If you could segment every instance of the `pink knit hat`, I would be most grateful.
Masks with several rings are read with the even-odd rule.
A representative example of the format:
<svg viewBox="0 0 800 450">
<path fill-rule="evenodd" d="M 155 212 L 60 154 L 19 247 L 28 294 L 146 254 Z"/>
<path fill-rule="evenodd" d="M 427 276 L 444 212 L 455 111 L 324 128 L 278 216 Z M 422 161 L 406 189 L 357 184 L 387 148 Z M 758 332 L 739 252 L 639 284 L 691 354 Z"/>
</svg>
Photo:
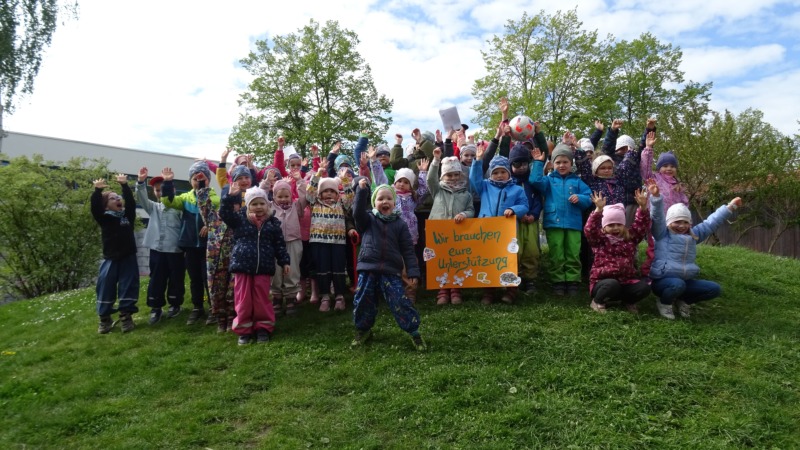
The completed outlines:
<svg viewBox="0 0 800 450">
<path fill-rule="evenodd" d="M 328 189 L 332 189 L 338 193 L 339 191 L 339 185 L 342 183 L 338 177 L 332 178 L 324 178 L 320 179 L 318 186 L 318 192 L 321 193 Z"/>
<path fill-rule="evenodd" d="M 602 227 L 612 224 L 620 224 L 624 225 L 626 223 L 625 216 L 625 209 L 624 204 L 618 203 L 616 204 L 608 205 L 603 208 Z"/>
</svg>

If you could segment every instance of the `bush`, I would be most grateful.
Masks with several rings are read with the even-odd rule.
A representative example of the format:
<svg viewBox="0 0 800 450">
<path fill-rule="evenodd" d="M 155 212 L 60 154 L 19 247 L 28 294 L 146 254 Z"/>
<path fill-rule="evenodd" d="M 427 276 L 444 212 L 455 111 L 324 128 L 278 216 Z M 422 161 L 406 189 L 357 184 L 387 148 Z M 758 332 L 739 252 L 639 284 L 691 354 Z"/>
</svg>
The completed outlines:
<svg viewBox="0 0 800 450">
<path fill-rule="evenodd" d="M 29 298 L 49 293 L 81 287 L 97 273 L 98 261 L 102 257 L 99 230 L 89 210 L 89 199 L 93 189 L 92 180 L 107 176 L 106 161 L 75 159 L 59 166 L 44 161 L 41 155 L 34 155 L 31 159 L 21 157 L 11 160 L 9 165 L 0 166 L 0 284 L 0 288 L 14 295 Z"/>
</svg>

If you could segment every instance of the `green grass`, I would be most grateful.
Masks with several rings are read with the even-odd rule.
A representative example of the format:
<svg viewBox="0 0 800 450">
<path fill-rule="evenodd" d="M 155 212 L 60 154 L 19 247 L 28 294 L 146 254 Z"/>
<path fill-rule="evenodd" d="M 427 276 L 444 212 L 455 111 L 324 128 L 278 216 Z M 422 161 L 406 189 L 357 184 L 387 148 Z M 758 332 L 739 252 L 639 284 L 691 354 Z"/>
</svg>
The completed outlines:
<svg viewBox="0 0 800 450">
<path fill-rule="evenodd" d="M 797 448 L 800 444 L 800 262 L 733 248 L 702 247 L 698 258 L 705 277 L 723 284 L 723 297 L 697 307 L 691 320 L 665 321 L 656 314 L 653 296 L 642 302 L 639 317 L 615 309 L 602 316 L 588 309 L 588 298 L 562 299 L 542 294 L 514 305 L 480 306 L 475 295 L 460 307 L 435 308 L 430 293 L 419 302 L 429 352 L 416 354 L 385 308 L 381 309 L 373 340 L 363 349 L 349 350 L 353 331 L 350 313 L 322 315 L 306 305 L 296 317 L 281 319 L 273 343 L 238 347 L 232 334 L 218 335 L 214 327 L 185 326 L 186 315 L 148 327 L 145 311 L 136 315 L 137 330 L 122 336 L 118 327 L 109 335 L 97 335 L 93 290 L 74 291 L 0 306 L 0 448 L 592 448 Z"/>
</svg>

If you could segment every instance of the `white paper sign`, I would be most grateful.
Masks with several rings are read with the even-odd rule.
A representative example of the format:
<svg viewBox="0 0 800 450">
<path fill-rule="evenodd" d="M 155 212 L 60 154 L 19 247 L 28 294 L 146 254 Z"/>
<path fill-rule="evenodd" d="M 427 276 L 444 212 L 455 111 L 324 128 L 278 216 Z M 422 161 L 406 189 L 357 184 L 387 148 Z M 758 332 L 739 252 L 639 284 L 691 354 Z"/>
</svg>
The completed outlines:
<svg viewBox="0 0 800 450">
<path fill-rule="evenodd" d="M 447 132 L 453 130 L 457 130 L 461 128 L 461 121 L 456 107 L 454 105 L 453 107 L 440 110 L 439 112 L 442 120 L 443 125 L 443 129 Z"/>
</svg>

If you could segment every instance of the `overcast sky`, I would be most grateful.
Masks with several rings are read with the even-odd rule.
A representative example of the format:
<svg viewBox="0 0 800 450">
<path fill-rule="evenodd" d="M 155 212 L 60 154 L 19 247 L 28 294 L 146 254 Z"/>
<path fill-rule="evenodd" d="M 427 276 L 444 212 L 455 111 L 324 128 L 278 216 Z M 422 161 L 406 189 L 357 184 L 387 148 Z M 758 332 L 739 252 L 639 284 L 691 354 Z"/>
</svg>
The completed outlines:
<svg viewBox="0 0 800 450">
<path fill-rule="evenodd" d="M 357 33 L 361 41 L 358 50 L 371 66 L 377 90 L 394 100 L 389 137 L 398 131 L 407 136 L 412 128 L 433 129 L 440 127 L 438 109 L 457 105 L 462 118 L 469 124 L 472 82 L 485 74 L 480 52 L 493 34 L 501 34 L 507 19 L 519 20 L 524 10 L 536 15 L 541 9 L 549 13 L 575 6 L 585 28 L 631 41 L 646 31 L 682 49 L 685 80 L 714 83 L 711 106 L 718 111 L 729 109 L 737 114 L 750 106 L 764 111 L 765 119 L 787 135 L 800 132 L 800 1 L 759 0 L 578 1 L 573 4 L 549 1 L 410 0 L 406 1 L 349 0 L 345 2 L 307 0 L 299 2 L 223 1 L 80 0 L 80 17 L 60 25 L 47 52 L 32 94 L 19 101 L 15 115 L 4 118 L 6 130 L 138 149 L 218 159 L 240 114 L 237 100 L 252 78 L 237 63 L 250 52 L 256 39 L 295 32 L 313 18 L 319 22 L 334 20 Z"/>
</svg>

